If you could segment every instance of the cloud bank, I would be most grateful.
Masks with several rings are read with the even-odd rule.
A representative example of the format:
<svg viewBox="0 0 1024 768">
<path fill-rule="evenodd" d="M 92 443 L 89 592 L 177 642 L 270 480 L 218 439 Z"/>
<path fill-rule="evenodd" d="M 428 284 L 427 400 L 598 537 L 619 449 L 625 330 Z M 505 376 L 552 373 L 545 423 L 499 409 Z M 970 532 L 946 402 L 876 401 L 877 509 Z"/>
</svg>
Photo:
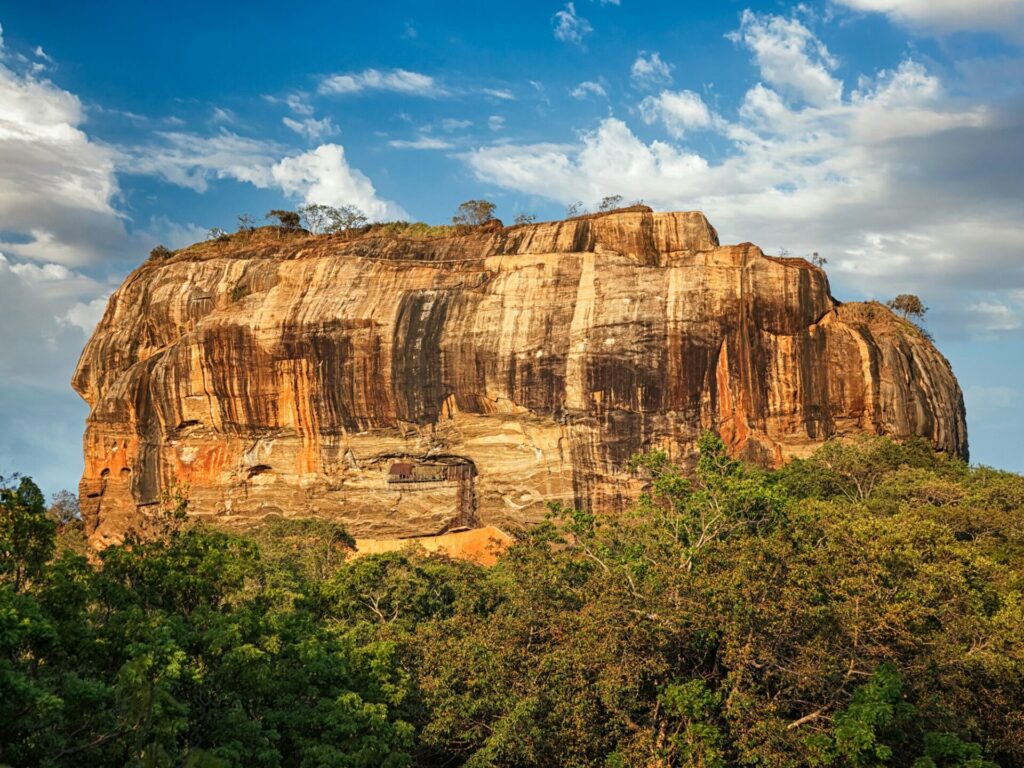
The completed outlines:
<svg viewBox="0 0 1024 768">
<path fill-rule="evenodd" d="M 949 96 L 939 79 L 913 58 L 859 80 L 851 89 L 835 75 L 836 58 L 798 18 L 744 13 L 732 39 L 751 54 L 760 80 L 749 87 L 733 115 L 716 114 L 692 91 L 665 91 L 641 100 L 636 110 L 647 125 L 661 125 L 673 141 L 640 139 L 623 118 L 606 117 L 570 145 L 505 143 L 481 147 L 463 157 L 481 181 L 568 204 L 579 199 L 593 203 L 610 194 L 644 200 L 660 209 L 703 209 L 727 241 L 753 240 L 772 250 L 784 248 L 796 254 L 822 253 L 829 261 L 830 274 L 848 291 L 884 298 L 902 291 L 921 293 L 933 306 L 935 319 L 956 334 L 1013 332 L 1024 326 L 1024 238 L 1019 219 L 1022 181 L 1005 169 L 1024 167 L 1024 148 L 1018 140 L 1024 123 L 1020 110 L 999 111 Z M 721 156 L 709 156 L 689 148 L 683 140 L 695 131 L 710 131 L 728 150 Z"/>
</svg>

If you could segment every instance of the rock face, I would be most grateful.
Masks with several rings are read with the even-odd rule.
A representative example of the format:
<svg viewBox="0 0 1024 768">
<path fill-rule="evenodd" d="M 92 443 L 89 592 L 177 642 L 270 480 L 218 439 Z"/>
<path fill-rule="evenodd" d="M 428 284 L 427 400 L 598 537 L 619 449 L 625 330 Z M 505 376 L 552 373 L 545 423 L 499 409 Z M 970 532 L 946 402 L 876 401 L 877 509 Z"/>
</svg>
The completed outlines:
<svg viewBox="0 0 1024 768">
<path fill-rule="evenodd" d="M 171 486 L 187 486 L 191 512 L 241 526 L 272 514 L 341 519 L 355 536 L 377 539 L 428 535 L 489 525 L 507 529 L 540 519 L 549 500 L 601 508 L 625 503 L 641 486 L 626 468 L 632 453 L 658 447 L 686 463 L 701 432 L 715 429 L 737 455 L 772 466 L 808 453 L 829 437 L 864 433 L 926 437 L 940 450 L 967 457 L 962 395 L 947 362 L 921 333 L 879 304 L 842 304 L 832 299 L 825 273 L 801 259 L 769 258 L 751 243 L 724 247 L 703 215 L 633 209 L 600 216 L 426 239 L 368 234 L 357 237 L 289 235 L 260 231 L 249 238 L 197 245 L 161 262 L 141 265 L 114 294 L 81 359 L 72 384 L 91 407 L 84 440 L 83 512 L 94 546 L 114 542 Z"/>
</svg>

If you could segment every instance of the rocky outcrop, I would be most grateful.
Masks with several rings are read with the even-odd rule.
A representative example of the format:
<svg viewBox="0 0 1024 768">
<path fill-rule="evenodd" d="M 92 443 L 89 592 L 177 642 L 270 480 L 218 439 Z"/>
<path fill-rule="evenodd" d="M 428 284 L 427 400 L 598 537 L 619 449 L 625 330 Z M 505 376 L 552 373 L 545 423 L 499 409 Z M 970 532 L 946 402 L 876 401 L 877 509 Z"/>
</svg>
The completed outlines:
<svg viewBox="0 0 1024 768">
<path fill-rule="evenodd" d="M 686 463 L 701 432 L 716 429 L 735 454 L 771 466 L 808 453 L 830 437 L 865 433 L 925 437 L 939 449 L 967 457 L 963 399 L 948 363 L 919 331 L 878 304 L 840 304 L 831 297 L 825 272 L 800 259 L 769 258 L 752 244 L 722 246 L 703 214 L 632 210 L 595 217 L 422 239 L 368 233 L 357 237 L 257 234 L 199 245 L 137 269 L 115 293 L 82 356 L 72 384 L 91 407 L 84 440 L 83 513 L 94 545 L 114 541 L 172 485 L 187 486 L 191 512 L 242 526 L 269 515 L 317 515 L 343 521 L 356 537 L 380 539 L 438 534 L 458 528 L 519 526 L 542 517 L 550 500 L 599 508 L 620 504 L 638 492 L 626 462 L 637 451 L 659 447 Z"/>
</svg>

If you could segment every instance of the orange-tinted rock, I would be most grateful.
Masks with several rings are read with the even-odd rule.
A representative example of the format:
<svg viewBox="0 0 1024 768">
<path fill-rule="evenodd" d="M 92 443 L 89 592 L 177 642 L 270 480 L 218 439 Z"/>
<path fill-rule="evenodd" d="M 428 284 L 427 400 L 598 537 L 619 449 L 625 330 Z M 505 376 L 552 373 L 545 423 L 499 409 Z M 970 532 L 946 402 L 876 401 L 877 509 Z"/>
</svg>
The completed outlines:
<svg viewBox="0 0 1024 768">
<path fill-rule="evenodd" d="M 514 541 L 512 537 L 499 529 L 492 526 L 451 532 L 432 536 L 403 539 L 356 539 L 354 557 L 391 552 L 399 552 L 421 548 L 426 552 L 441 554 L 457 559 L 469 560 L 484 565 L 493 565 L 499 557 Z"/>
<path fill-rule="evenodd" d="M 939 449 L 967 457 L 962 396 L 948 363 L 919 331 L 878 304 L 841 304 L 832 299 L 825 273 L 801 259 L 768 258 L 754 245 L 721 246 L 703 214 L 633 211 L 431 239 L 374 236 L 273 237 L 260 232 L 248 240 L 203 244 L 137 269 L 116 292 L 82 356 L 73 384 L 91 406 L 85 437 L 82 509 L 94 545 L 115 541 L 172 483 L 187 487 L 193 513 L 240 525 L 272 513 L 341 519 L 355 537 L 379 539 L 431 535 L 466 526 L 496 525 L 507 530 L 541 518 L 550 500 L 598 508 L 622 503 L 639 489 L 625 467 L 633 452 L 659 447 L 686 463 L 701 432 L 714 428 L 736 454 L 771 466 L 808 453 L 833 435 L 925 436 Z"/>
</svg>

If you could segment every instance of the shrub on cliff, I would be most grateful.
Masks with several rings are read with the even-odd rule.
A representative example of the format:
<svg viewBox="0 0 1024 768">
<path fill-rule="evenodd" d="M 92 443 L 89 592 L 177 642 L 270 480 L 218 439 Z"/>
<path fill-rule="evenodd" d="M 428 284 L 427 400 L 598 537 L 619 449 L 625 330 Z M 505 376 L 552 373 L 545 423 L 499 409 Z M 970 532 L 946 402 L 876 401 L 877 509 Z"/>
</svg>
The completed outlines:
<svg viewBox="0 0 1024 768">
<path fill-rule="evenodd" d="M 149 260 L 154 261 L 160 261 L 168 258 L 173 255 L 173 251 L 161 244 L 159 244 L 152 249 L 149 254 Z"/>
</svg>

